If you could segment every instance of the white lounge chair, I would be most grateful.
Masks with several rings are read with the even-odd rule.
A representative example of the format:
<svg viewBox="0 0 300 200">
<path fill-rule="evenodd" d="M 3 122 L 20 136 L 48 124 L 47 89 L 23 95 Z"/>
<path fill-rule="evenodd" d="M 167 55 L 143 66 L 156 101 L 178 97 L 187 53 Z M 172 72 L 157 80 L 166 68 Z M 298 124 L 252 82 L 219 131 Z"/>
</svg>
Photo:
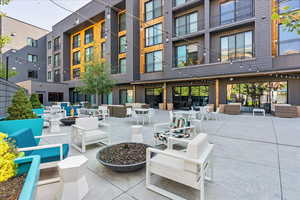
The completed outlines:
<svg viewBox="0 0 300 200">
<path fill-rule="evenodd" d="M 171 180 L 191 187 L 195 189 L 200 190 L 200 196 L 201 200 L 205 200 L 205 195 L 204 180 L 212 180 L 213 172 L 213 168 L 211 160 L 211 155 L 213 148 L 213 144 L 208 144 L 208 139 L 206 134 L 200 134 L 192 140 L 187 140 L 175 138 L 169 138 L 169 143 L 178 142 L 182 143 L 184 140 L 187 144 L 187 148 L 185 152 L 172 149 L 172 144 L 169 149 L 164 150 L 160 150 L 152 148 L 147 148 L 146 158 L 147 162 L 146 167 L 146 187 L 151 190 L 167 197 L 174 200 L 183 200 L 185 199 L 175 194 L 165 190 L 151 183 L 151 175 L 154 174 Z M 151 154 L 156 154 L 151 159 Z"/>
<path fill-rule="evenodd" d="M 110 134 L 101 130 L 100 131 L 98 119 L 97 117 L 87 117 L 85 118 L 77 118 L 76 120 L 76 124 L 72 126 L 72 128 L 71 143 L 73 147 L 83 153 L 84 152 L 86 151 L 86 146 L 92 144 L 100 143 L 105 144 L 109 144 L 110 142 Z"/>
<path fill-rule="evenodd" d="M 99 106 L 98 109 L 99 116 L 101 116 L 104 120 L 108 117 L 110 116 L 108 107 L 106 106 Z"/>
</svg>

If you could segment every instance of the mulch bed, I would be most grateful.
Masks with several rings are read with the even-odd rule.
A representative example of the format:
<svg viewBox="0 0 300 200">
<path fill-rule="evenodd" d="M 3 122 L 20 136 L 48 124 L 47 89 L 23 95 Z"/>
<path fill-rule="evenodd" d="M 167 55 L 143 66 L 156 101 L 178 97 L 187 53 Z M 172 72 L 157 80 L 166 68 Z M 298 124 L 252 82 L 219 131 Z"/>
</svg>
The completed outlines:
<svg viewBox="0 0 300 200">
<path fill-rule="evenodd" d="M 146 150 L 147 146 L 145 144 L 135 143 L 122 143 L 109 147 L 102 151 L 99 157 L 103 161 L 110 164 L 121 165 L 130 165 L 145 162 L 146 158 Z"/>
<path fill-rule="evenodd" d="M 17 200 L 22 189 L 24 182 L 26 178 L 26 175 L 23 175 L 19 176 L 13 177 L 4 182 L 0 182 L 0 200 Z"/>
</svg>

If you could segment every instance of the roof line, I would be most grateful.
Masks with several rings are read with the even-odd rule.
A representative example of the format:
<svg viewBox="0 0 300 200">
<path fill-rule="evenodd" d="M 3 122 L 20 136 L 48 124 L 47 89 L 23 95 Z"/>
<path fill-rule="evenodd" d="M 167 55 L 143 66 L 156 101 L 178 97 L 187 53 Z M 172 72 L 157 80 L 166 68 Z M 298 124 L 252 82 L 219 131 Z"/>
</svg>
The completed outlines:
<svg viewBox="0 0 300 200">
<path fill-rule="evenodd" d="M 34 27 L 48 32 L 49 34 L 50 30 L 45 29 L 32 24 L 18 19 L 8 16 L 2 16 L 0 17 L 5 17 L 9 18 L 13 20 L 15 20 L 24 24 L 26 24 Z"/>
</svg>

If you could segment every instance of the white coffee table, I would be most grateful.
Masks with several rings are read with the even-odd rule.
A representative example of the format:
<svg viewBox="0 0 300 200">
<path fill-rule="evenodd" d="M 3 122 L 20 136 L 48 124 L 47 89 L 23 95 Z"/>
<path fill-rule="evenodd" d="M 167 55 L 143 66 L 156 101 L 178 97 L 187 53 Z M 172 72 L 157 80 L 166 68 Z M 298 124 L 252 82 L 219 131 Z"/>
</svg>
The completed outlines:
<svg viewBox="0 0 300 200">
<path fill-rule="evenodd" d="M 57 194 L 57 199 L 64 200 L 79 200 L 83 199 L 86 194 L 87 194 L 89 189 L 87 181 L 83 171 L 84 169 L 84 165 L 87 163 L 88 159 L 84 156 L 80 155 L 81 156 L 75 156 L 69 157 L 63 160 L 58 163 L 59 173 L 61 178 L 60 185 L 60 190 Z"/>
<path fill-rule="evenodd" d="M 254 108 L 253 111 L 253 116 L 255 116 L 255 113 L 262 113 L 265 117 L 265 110 L 263 109 L 258 108 Z"/>
</svg>

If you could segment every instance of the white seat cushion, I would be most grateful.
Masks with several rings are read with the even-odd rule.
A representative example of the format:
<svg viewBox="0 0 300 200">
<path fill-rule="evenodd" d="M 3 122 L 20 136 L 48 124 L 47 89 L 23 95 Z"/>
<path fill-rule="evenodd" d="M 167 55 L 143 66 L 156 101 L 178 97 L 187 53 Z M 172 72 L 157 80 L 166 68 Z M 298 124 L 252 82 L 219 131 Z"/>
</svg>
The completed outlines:
<svg viewBox="0 0 300 200">
<path fill-rule="evenodd" d="M 104 139 L 108 137 L 108 134 L 100 130 L 92 130 L 90 131 L 86 131 L 84 137 L 85 137 L 85 141 L 88 143 L 95 141 Z"/>
<path fill-rule="evenodd" d="M 157 174 L 158 175 L 175 181 L 192 187 L 198 189 L 199 189 L 199 185 L 197 183 L 197 177 L 198 179 L 197 173 L 194 173 L 190 171 L 185 170 L 185 164 L 183 159 L 179 159 L 160 154 L 159 154 L 150 159 L 152 160 L 150 162 L 151 168 L 150 166 L 151 173 Z M 166 152 L 173 153 L 177 153 L 177 155 L 182 155 L 183 157 L 185 153 L 183 152 L 168 150 L 166 150 Z"/>
</svg>

